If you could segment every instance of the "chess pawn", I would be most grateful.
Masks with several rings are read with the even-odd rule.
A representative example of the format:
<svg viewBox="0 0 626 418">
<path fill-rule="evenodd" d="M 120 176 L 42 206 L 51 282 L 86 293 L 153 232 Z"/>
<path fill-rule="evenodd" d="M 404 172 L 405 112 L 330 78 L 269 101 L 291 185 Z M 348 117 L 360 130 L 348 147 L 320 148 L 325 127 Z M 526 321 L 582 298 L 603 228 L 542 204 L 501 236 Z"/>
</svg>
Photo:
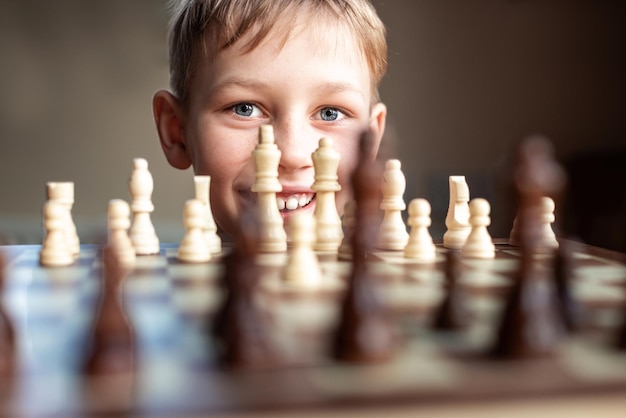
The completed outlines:
<svg viewBox="0 0 626 418">
<path fill-rule="evenodd" d="M 190 199 L 185 204 L 183 212 L 183 222 L 186 232 L 179 246 L 177 255 L 180 262 L 195 263 L 208 262 L 211 258 L 211 254 L 203 229 L 205 225 L 205 206 L 200 200 L 194 199 Z"/>
<path fill-rule="evenodd" d="M 217 233 L 217 227 L 212 212 L 210 202 L 210 185 L 211 177 L 203 175 L 194 175 L 195 194 L 195 198 L 201 201 L 205 207 L 205 217 L 204 234 L 208 244 L 209 249 L 212 254 L 216 254 L 222 252 L 222 243 L 220 238 Z"/>
<path fill-rule="evenodd" d="M 390 159 L 386 163 L 381 187 L 383 198 L 380 204 L 380 209 L 384 211 L 384 216 L 379 228 L 377 240 L 377 248 L 388 250 L 402 250 L 406 247 L 409 237 L 401 213 L 407 207 L 403 200 L 403 196 L 406 186 L 406 182 L 405 177 L 401 170 L 401 161 L 394 159 Z"/>
<path fill-rule="evenodd" d="M 431 208 L 430 203 L 425 199 L 420 198 L 412 200 L 409 204 L 408 210 L 409 214 L 408 223 L 411 227 L 409 238 L 407 245 L 404 249 L 404 257 L 422 261 L 434 261 L 436 256 L 436 248 L 428 229 L 431 224 Z"/>
<path fill-rule="evenodd" d="M 311 188 L 316 192 L 316 203 L 314 215 L 316 223 L 316 240 L 314 244 L 314 249 L 320 251 L 337 252 L 342 240 L 343 234 L 341 227 L 341 220 L 338 214 L 335 199 L 336 192 L 341 190 L 338 180 L 337 170 L 339 165 L 340 155 L 333 147 L 333 143 L 331 139 L 325 137 L 320 139 L 319 146 L 316 151 L 312 153 L 312 158 L 315 174 L 315 180 Z"/>
<path fill-rule="evenodd" d="M 132 266 L 136 259 L 135 250 L 128 235 L 128 230 L 130 226 L 130 209 L 129 205 L 126 201 L 119 199 L 114 199 L 109 202 L 107 214 L 108 218 L 108 231 L 107 246 L 111 248 L 116 252 L 116 256 L 122 266 Z"/>
<path fill-rule="evenodd" d="M 131 199 L 131 209 L 134 215 L 130 231 L 130 237 L 137 255 L 149 255 L 159 253 L 159 241 L 150 218 L 150 214 L 154 211 L 154 206 L 151 200 L 153 189 L 153 179 L 151 174 L 148 169 L 148 164 L 146 160 L 142 158 L 137 158 L 133 160 L 133 170 L 129 182 L 129 188 Z"/>
<path fill-rule="evenodd" d="M 74 259 L 68 247 L 65 233 L 66 209 L 62 204 L 54 200 L 50 200 L 45 203 L 43 208 L 44 226 L 46 232 L 40 254 L 40 265 L 47 267 L 54 267 L 67 266 L 72 264 Z"/>
<path fill-rule="evenodd" d="M 469 223 L 469 189 L 464 176 L 449 176 L 450 198 L 448 211 L 445 222 L 447 229 L 443 237 L 443 246 L 450 249 L 461 249 L 465 242 L 471 230 Z"/>
<path fill-rule="evenodd" d="M 356 222 L 355 218 L 356 202 L 357 201 L 351 200 L 344 205 L 343 224 L 343 228 L 345 232 L 342 242 L 338 250 L 338 258 L 344 260 L 350 260 L 352 257 L 352 242 Z"/>
<path fill-rule="evenodd" d="M 70 251 L 75 258 L 80 254 L 80 242 L 75 224 L 71 213 L 74 202 L 74 182 L 48 182 L 46 186 L 47 195 L 47 199 L 58 201 L 65 208 L 64 221 L 65 226 L 64 231 L 68 245 Z"/>
<path fill-rule="evenodd" d="M 555 209 L 555 203 L 552 198 L 545 196 L 540 199 L 540 209 L 541 237 L 538 244 L 538 249 L 541 250 L 551 251 L 558 247 L 559 245 L 551 225 L 555 221 L 555 217 L 554 213 Z"/>
<path fill-rule="evenodd" d="M 282 191 L 282 186 L 278 180 L 278 168 L 281 156 L 281 152 L 275 143 L 272 125 L 263 125 L 260 129 L 259 142 L 252 154 L 255 166 L 256 180 L 251 189 L 257 193 L 257 200 L 260 226 L 259 251 L 264 252 L 284 252 L 287 248 L 287 239 L 282 217 L 279 211 L 275 193 Z"/>
<path fill-rule="evenodd" d="M 477 198 L 472 200 L 469 204 L 470 217 L 469 222 L 472 227 L 469 235 L 461 250 L 464 257 L 474 258 L 489 259 L 495 257 L 495 247 L 486 227 L 491 224 L 490 215 L 490 205 L 487 200 L 481 198 Z"/>
<path fill-rule="evenodd" d="M 322 274 L 317 257 L 313 249 L 313 245 L 315 241 L 315 218 L 307 214 L 299 213 L 291 217 L 288 225 L 292 242 L 292 246 L 289 258 L 284 271 L 284 279 L 285 283 L 299 287 L 314 288 L 320 285 Z"/>
</svg>

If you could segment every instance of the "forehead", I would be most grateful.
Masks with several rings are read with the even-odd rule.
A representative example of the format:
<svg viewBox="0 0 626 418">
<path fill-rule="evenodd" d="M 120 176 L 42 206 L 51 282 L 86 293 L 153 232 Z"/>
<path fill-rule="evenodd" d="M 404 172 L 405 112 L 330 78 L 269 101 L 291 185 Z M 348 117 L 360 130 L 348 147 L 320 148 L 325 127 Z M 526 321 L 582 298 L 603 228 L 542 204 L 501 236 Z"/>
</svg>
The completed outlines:
<svg viewBox="0 0 626 418">
<path fill-rule="evenodd" d="M 336 19 L 317 19 L 309 20 L 303 15 L 282 18 L 261 40 L 255 38 L 257 34 L 253 29 L 249 31 L 234 44 L 220 51 L 214 56 L 200 60 L 197 75 L 202 78 L 209 78 L 218 85 L 218 78 L 235 74 L 263 77 L 265 68 L 279 65 L 286 66 L 292 71 L 304 74 L 317 71 L 320 79 L 351 78 L 354 84 L 366 90 L 362 93 L 371 94 L 371 77 L 366 57 L 355 36 L 347 26 Z"/>
</svg>

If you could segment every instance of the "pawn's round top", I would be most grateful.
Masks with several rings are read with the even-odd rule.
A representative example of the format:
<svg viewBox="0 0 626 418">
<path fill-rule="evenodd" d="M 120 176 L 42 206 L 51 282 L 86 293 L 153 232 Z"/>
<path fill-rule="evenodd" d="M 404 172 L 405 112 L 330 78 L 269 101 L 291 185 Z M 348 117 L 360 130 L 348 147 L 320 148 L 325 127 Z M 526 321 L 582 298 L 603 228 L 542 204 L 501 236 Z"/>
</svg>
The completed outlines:
<svg viewBox="0 0 626 418">
<path fill-rule="evenodd" d="M 417 198 L 412 200 L 409 204 L 408 211 L 410 216 L 429 216 L 431 212 L 431 206 L 429 202 L 425 199 L 421 198 Z"/>
<path fill-rule="evenodd" d="M 134 159 L 133 160 L 133 167 L 136 169 L 147 169 L 148 167 L 148 163 L 146 159 L 142 158 L 136 158 Z"/>
<path fill-rule="evenodd" d="M 387 159 L 385 166 L 385 170 L 400 170 L 401 168 L 401 164 L 400 160 L 396 159 L 389 159 L 388 161 Z"/>
<path fill-rule="evenodd" d="M 474 216 L 489 216 L 491 208 L 489 203 L 486 199 L 482 198 L 474 198 L 469 204 L 470 213 Z"/>
</svg>

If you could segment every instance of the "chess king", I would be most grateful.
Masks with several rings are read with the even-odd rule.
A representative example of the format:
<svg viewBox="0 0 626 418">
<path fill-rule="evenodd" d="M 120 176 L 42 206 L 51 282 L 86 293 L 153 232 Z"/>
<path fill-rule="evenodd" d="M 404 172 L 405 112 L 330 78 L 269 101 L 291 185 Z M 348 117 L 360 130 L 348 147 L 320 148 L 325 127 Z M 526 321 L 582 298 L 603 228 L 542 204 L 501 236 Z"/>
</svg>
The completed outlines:
<svg viewBox="0 0 626 418">
<path fill-rule="evenodd" d="M 311 156 L 322 137 L 331 138 L 340 156 L 338 179 L 342 189 L 335 196 L 339 214 L 352 194 L 349 178 L 357 162 L 359 137 L 367 130 L 374 144 L 372 154 L 376 154 L 385 127 L 386 107 L 379 99 L 377 87 L 386 70 L 387 52 L 384 27 L 368 0 L 289 0 L 278 2 L 271 0 L 192 0 L 176 2 L 170 30 L 170 59 L 171 91 L 161 89 L 153 97 L 153 111 L 161 145 L 169 164 L 182 170 L 192 166 L 195 174 L 211 175 L 210 200 L 216 223 L 225 236 L 233 236 L 239 218 L 248 206 L 255 205 L 257 196 L 251 189 L 255 181 L 255 168 L 252 153 L 258 143 L 260 125 L 273 126 L 275 142 L 281 153 L 278 170 L 281 191 L 276 194 L 276 201 L 284 221 L 297 212 L 315 212 L 314 168 Z"/>
</svg>

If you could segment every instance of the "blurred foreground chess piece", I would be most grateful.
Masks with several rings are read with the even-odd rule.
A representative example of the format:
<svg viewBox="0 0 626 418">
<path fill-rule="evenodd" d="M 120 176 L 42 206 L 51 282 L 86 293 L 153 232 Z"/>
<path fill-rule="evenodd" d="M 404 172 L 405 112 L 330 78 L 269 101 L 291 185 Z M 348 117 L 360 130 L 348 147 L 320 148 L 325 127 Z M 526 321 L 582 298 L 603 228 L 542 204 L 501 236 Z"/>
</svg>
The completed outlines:
<svg viewBox="0 0 626 418">
<path fill-rule="evenodd" d="M 352 243 L 355 227 L 355 220 L 356 202 L 352 199 L 345 203 L 342 224 L 344 231 L 343 239 L 338 251 L 338 258 L 342 260 L 350 260 L 352 257 Z"/>
<path fill-rule="evenodd" d="M 461 276 L 461 264 L 460 255 L 457 250 L 451 250 L 446 252 L 445 273 L 445 281 L 444 285 L 445 293 L 444 298 L 437 311 L 434 317 L 433 326 L 436 330 L 450 331 L 454 331 L 466 328 L 469 324 L 471 318 L 469 309 L 466 303 L 467 298 L 458 282 Z"/>
<path fill-rule="evenodd" d="M 581 327 L 582 310 L 582 306 L 574 296 L 572 290 L 572 282 L 574 279 L 574 261 L 570 242 L 561 240 L 553 251 L 553 275 L 555 288 L 558 301 L 558 310 L 562 319 L 565 329 L 571 333 L 575 332 Z"/>
<path fill-rule="evenodd" d="M 361 139 L 359 162 L 352 175 L 352 182 L 356 203 L 354 236 L 352 245 L 353 249 L 352 266 L 345 295 L 341 306 L 339 323 L 335 332 L 332 346 L 334 357 L 340 361 L 363 363 L 374 363 L 389 359 L 394 354 L 396 339 L 388 315 L 373 288 L 374 274 L 368 267 L 367 253 L 373 249 L 376 243 L 380 177 L 381 173 L 380 168 L 371 158 L 370 141 L 365 137 Z"/>
<path fill-rule="evenodd" d="M 544 137 L 533 136 L 521 142 L 518 149 L 513 181 L 519 204 L 518 217 L 517 221 L 520 234 L 521 261 L 513 287 L 509 296 L 498 328 L 492 353 L 495 357 L 515 359 L 553 356 L 558 350 L 563 332 L 563 323 L 556 308 L 558 304 L 554 287 L 554 282 L 547 277 L 546 269 L 539 268 L 536 257 L 542 238 L 542 196 L 554 196 L 560 193 L 565 183 L 564 172 L 554 159 L 552 146 Z"/>
<path fill-rule="evenodd" d="M 11 318 L 6 311 L 4 305 L 4 296 L 6 277 L 6 256 L 0 249 L 0 379 L 14 374 L 16 361 L 15 348 L 15 333 Z"/>
<path fill-rule="evenodd" d="M 222 305 L 218 309 L 212 319 L 211 334 L 216 345 L 215 350 L 218 364 L 224 368 L 241 370 L 266 368 L 276 364 L 275 354 L 266 329 L 265 320 L 255 301 L 255 294 L 260 272 L 260 267 L 256 265 L 255 260 L 259 250 L 259 237 L 261 230 L 256 213 L 247 212 L 242 214 L 232 251 L 223 258 L 223 274 L 220 281 L 220 285 L 225 295 Z"/>
<path fill-rule="evenodd" d="M 132 374 L 135 370 L 135 353 L 134 334 L 125 312 L 121 289 L 123 281 L 128 269 L 123 265 L 114 248 L 105 246 L 102 252 L 102 278 L 100 302 L 95 318 L 93 328 L 93 335 L 85 366 L 85 375 L 101 375 Z"/>
</svg>

